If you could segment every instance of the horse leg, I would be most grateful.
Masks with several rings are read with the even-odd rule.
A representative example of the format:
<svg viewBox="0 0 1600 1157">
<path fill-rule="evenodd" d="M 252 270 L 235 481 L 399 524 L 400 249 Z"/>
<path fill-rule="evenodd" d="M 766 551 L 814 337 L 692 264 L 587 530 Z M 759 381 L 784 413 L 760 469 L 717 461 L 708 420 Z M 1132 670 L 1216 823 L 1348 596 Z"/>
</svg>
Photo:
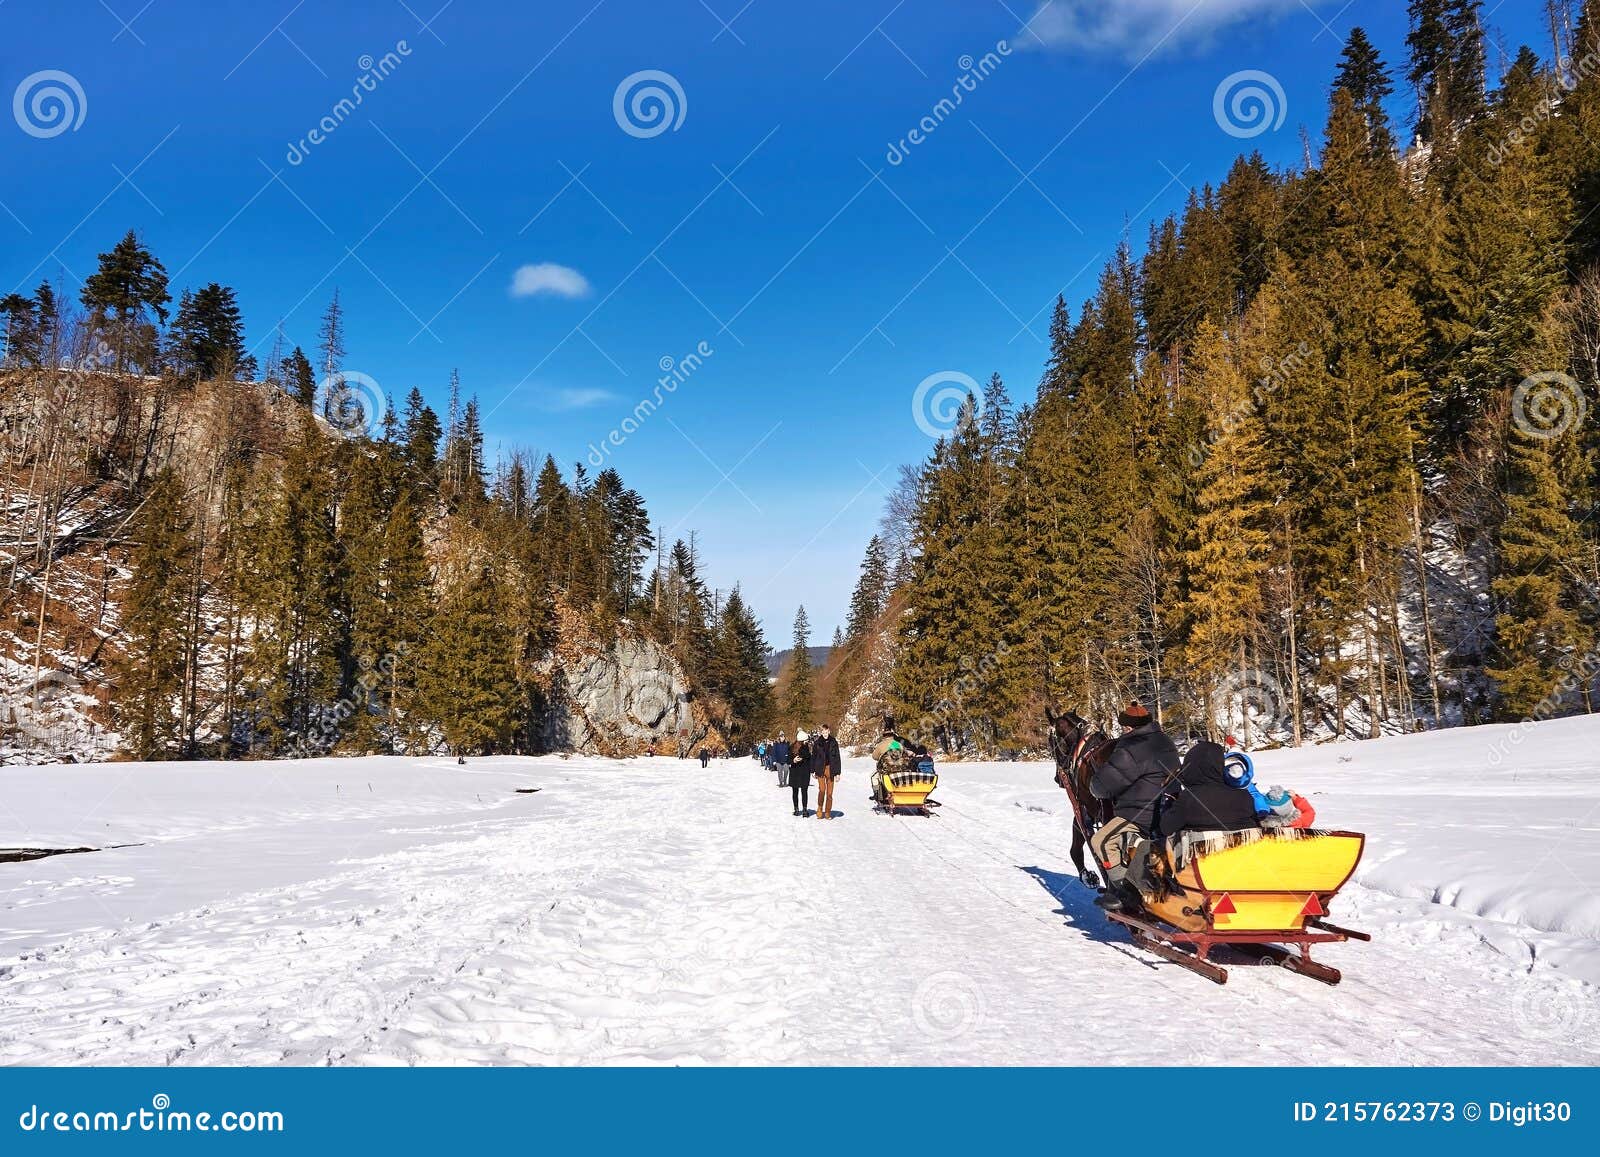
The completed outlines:
<svg viewBox="0 0 1600 1157">
<path fill-rule="evenodd" d="M 1070 855 L 1081 882 L 1092 888 L 1099 888 L 1099 877 L 1085 865 L 1084 851 L 1087 841 L 1079 824 L 1074 821 L 1072 829 L 1072 842 Z"/>
</svg>

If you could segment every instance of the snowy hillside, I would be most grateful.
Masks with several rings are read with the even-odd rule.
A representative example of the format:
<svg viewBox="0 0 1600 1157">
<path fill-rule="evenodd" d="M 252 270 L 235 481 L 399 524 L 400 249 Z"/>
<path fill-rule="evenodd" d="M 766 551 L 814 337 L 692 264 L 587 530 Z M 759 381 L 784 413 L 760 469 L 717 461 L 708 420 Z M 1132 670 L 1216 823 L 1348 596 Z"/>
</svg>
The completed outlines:
<svg viewBox="0 0 1600 1157">
<path fill-rule="evenodd" d="M 1543 724 L 1513 745 L 1511 728 L 1483 728 L 1263 756 L 1261 778 L 1309 793 L 1323 823 L 1370 834 L 1363 872 L 1336 902 L 1334 917 L 1376 937 L 1322 953 L 1347 979 L 1335 990 L 1272 968 L 1241 968 L 1223 989 L 1140 952 L 1098 913 L 1071 872 L 1065 801 L 1042 764 L 951 765 L 933 818 L 875 816 L 866 804 L 866 761 L 849 761 L 832 824 L 792 817 L 787 793 L 751 762 L 572 759 L 407 760 L 398 758 L 233 764 L 128 764 L 0 769 L 0 847 L 125 847 L 0 865 L 0 1063 L 807 1063 L 1600 1064 L 1600 775 L 1600 719 Z"/>
</svg>

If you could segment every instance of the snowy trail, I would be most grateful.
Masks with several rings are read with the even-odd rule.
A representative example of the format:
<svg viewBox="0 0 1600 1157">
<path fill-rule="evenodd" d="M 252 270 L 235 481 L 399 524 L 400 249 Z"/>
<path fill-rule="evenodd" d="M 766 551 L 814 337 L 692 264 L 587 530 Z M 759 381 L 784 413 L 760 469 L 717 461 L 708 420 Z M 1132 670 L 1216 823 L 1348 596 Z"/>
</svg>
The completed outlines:
<svg viewBox="0 0 1600 1157">
<path fill-rule="evenodd" d="M 407 819 L 381 781 L 368 803 L 342 792 L 343 813 L 316 803 L 320 771 L 310 764 L 283 805 L 219 830 L 194 822 L 148 846 L 0 868 L 0 1063 L 651 1063 L 1051 1063 L 1308 1064 L 1331 1063 L 1600 1063 L 1596 989 L 1512 950 L 1482 922 L 1434 904 L 1349 887 L 1336 915 L 1379 939 L 1323 951 L 1347 978 L 1337 990 L 1270 968 L 1242 968 L 1221 988 L 1139 952 L 1099 914 L 1071 873 L 1065 820 L 1019 799 L 1008 776 L 952 765 L 938 794 L 946 804 L 934 818 L 876 816 L 866 802 L 867 764 L 850 760 L 831 823 L 791 817 L 787 792 L 747 760 L 700 769 L 677 761 L 573 760 L 482 760 L 466 777 L 428 761 L 387 761 L 372 773 L 400 780 L 409 765 L 435 793 Z M 261 849 L 310 837 L 322 841 L 320 872 L 308 847 L 280 860 Z M 538 796 L 511 795 L 522 783 L 543 786 Z M 354 760 L 329 765 L 348 781 Z"/>
</svg>

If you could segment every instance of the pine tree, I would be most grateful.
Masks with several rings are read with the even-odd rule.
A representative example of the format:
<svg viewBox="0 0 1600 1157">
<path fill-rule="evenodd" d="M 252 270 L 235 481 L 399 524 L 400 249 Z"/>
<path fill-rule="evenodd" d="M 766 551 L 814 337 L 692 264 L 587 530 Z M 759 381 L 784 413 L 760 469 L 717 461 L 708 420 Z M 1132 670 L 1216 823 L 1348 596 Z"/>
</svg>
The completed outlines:
<svg viewBox="0 0 1600 1157">
<path fill-rule="evenodd" d="M 1547 442 L 1516 432 L 1511 436 L 1507 466 L 1506 516 L 1498 534 L 1499 572 L 1492 587 L 1498 610 L 1495 625 L 1501 662 L 1487 670 L 1499 691 L 1502 717 L 1511 720 L 1554 713 L 1550 710 L 1539 711 L 1542 703 L 1559 700 L 1558 685 L 1575 658 L 1583 631 L 1577 615 L 1565 602 L 1562 575 L 1582 554 L 1576 527 L 1567 513 Z"/>
<path fill-rule="evenodd" d="M 254 710 L 246 723 L 253 745 L 265 744 L 269 750 L 295 744 L 301 753 L 319 752 L 337 738 L 337 730 L 328 728 L 325 712 L 337 702 L 348 644 L 341 606 L 344 584 L 340 572 L 343 554 L 336 540 L 328 445 L 321 431 L 308 414 L 298 412 L 279 475 L 272 483 L 253 524 L 248 553 L 251 573 L 246 584 L 246 598 L 255 626 L 249 662 L 249 692 Z"/>
<path fill-rule="evenodd" d="M 413 387 L 407 397 L 400 435 L 405 460 L 415 484 L 429 486 L 435 482 L 440 441 L 443 433 L 438 417 L 427 404 L 419 389 Z"/>
<path fill-rule="evenodd" d="M 889 564 L 881 537 L 875 534 L 869 541 L 861 567 L 859 579 L 851 599 L 845 632 L 841 642 L 852 643 L 864 639 L 886 606 L 889 592 Z"/>
<path fill-rule="evenodd" d="M 117 665 L 117 712 L 126 750 L 136 760 L 167 758 L 179 754 L 181 747 L 180 709 L 184 674 L 184 657 L 187 652 L 185 605 L 194 559 L 190 519 L 186 512 L 183 485 L 172 469 L 165 468 L 155 476 L 137 514 L 137 540 L 128 560 L 133 576 L 122 606 L 123 658 Z"/>
<path fill-rule="evenodd" d="M 389 744 L 401 743 L 406 751 L 412 750 L 421 708 L 419 704 L 420 668 L 423 661 L 429 616 L 434 603 L 432 583 L 422 524 L 410 491 L 402 487 L 390 508 L 386 519 L 383 558 L 383 586 L 386 617 L 385 653 L 377 668 L 385 677 L 375 688 L 383 700 Z"/>
<path fill-rule="evenodd" d="M 805 608 L 800 606 L 794 622 L 791 658 L 786 668 L 783 713 L 788 726 L 796 729 L 814 726 L 815 700 L 815 677 L 809 654 L 810 623 Z"/>
<path fill-rule="evenodd" d="M 58 360 L 55 351 L 61 335 L 61 320 L 60 309 L 54 290 L 48 282 L 41 282 L 35 291 L 34 303 L 37 320 L 37 333 L 38 359 L 41 364 L 56 364 Z"/>
<path fill-rule="evenodd" d="M 181 375 L 209 380 L 225 373 L 236 379 L 247 380 L 254 375 L 255 366 L 246 349 L 241 316 L 233 289 L 212 283 L 195 293 L 183 292 L 169 340 L 169 350 L 175 367 Z"/>
<path fill-rule="evenodd" d="M 117 371 L 124 372 L 133 364 L 149 366 L 155 363 L 156 340 L 153 320 L 165 324 L 171 298 L 165 268 L 130 230 L 110 251 L 99 255 L 99 267 L 84 282 L 79 298 L 90 311 L 94 329 L 107 333 L 116 352 Z"/>
<path fill-rule="evenodd" d="M 1409 75 L 1418 97 L 1418 136 L 1426 143 L 1449 146 L 1455 133 L 1483 108 L 1486 63 L 1480 0 L 1410 0 L 1411 30 L 1407 42 L 1412 57 Z"/>
<path fill-rule="evenodd" d="M 309 410 L 316 405 L 317 382 L 314 370 L 302 349 L 298 345 L 284 361 L 281 372 L 284 388 L 298 401 Z"/>
<path fill-rule="evenodd" d="M 729 740 L 737 746 L 749 745 L 763 736 L 772 725 L 776 711 L 766 665 L 767 644 L 761 629 L 736 586 L 730 593 L 721 610 L 713 644 L 708 681 L 713 692 L 724 700 L 730 709 L 732 725 Z"/>
<path fill-rule="evenodd" d="M 5 333 L 5 349 L 4 364 L 14 366 L 37 365 L 39 360 L 38 339 L 38 320 L 35 303 L 30 299 L 15 292 L 0 298 L 0 317 L 4 317 Z"/>
<path fill-rule="evenodd" d="M 1224 334 L 1209 325 L 1198 334 L 1191 371 L 1195 387 L 1208 399 L 1207 444 L 1195 476 L 1199 488 L 1192 546 L 1185 561 L 1191 587 L 1186 612 L 1189 622 L 1187 669 L 1202 687 L 1207 723 L 1213 725 L 1228 705 L 1215 700 L 1213 691 L 1228 670 L 1245 667 L 1246 648 L 1258 632 L 1265 607 L 1265 578 L 1270 559 L 1272 517 L 1271 462 L 1243 368 L 1247 359 L 1237 356 Z"/>
<path fill-rule="evenodd" d="M 1510 132 L 1537 115 L 1545 94 L 1535 59 L 1524 53 L 1508 73 L 1492 115 L 1466 135 L 1459 146 L 1462 163 L 1468 174 L 1448 192 L 1441 236 L 1430 269 L 1436 386 L 1431 404 L 1435 456 L 1445 460 L 1464 449 L 1506 392 L 1514 371 L 1537 342 L 1541 321 L 1563 284 L 1563 241 L 1572 209 L 1549 156 L 1530 142 L 1520 147 L 1506 145 Z"/>
<path fill-rule="evenodd" d="M 336 288 L 321 321 L 319 332 L 320 373 L 323 381 L 331 384 L 342 367 L 346 351 L 344 335 L 343 310 L 340 301 L 339 292 Z"/>
<path fill-rule="evenodd" d="M 1348 93 L 1355 108 L 1366 124 L 1368 146 L 1376 155 L 1387 156 L 1395 144 L 1383 102 L 1393 93 L 1393 83 L 1378 50 L 1374 47 L 1363 28 L 1353 27 L 1343 49 L 1334 89 Z"/>
<path fill-rule="evenodd" d="M 515 737 L 519 697 L 515 665 L 515 639 L 505 620 L 502 594 L 490 566 L 473 564 L 465 578 L 449 587 L 432 620 L 422 672 L 427 715 L 436 722 L 448 750 L 457 754 L 490 754 L 507 749 Z"/>
</svg>

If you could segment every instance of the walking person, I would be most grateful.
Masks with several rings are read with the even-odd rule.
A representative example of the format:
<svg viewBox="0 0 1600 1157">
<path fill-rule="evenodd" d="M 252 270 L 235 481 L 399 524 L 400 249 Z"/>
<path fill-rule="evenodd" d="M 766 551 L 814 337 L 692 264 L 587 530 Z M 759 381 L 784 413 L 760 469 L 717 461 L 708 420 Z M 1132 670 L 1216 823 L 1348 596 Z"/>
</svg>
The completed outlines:
<svg viewBox="0 0 1600 1157">
<path fill-rule="evenodd" d="M 708 767 L 711 756 L 710 749 L 703 746 L 700 752 L 700 763 L 703 770 Z"/>
<path fill-rule="evenodd" d="M 804 817 L 807 813 L 811 768 L 813 756 L 807 733 L 802 729 L 797 734 L 795 743 L 788 749 L 787 782 L 791 789 L 795 816 Z"/>
<path fill-rule="evenodd" d="M 814 742 L 813 761 L 818 787 L 818 800 L 817 811 L 820 819 L 832 819 L 834 782 L 842 772 L 842 756 L 840 747 L 828 724 L 824 724 L 821 729 L 821 736 Z"/>
<path fill-rule="evenodd" d="M 780 787 L 788 785 L 790 768 L 791 746 L 787 740 L 786 733 L 780 732 L 779 738 L 773 746 L 772 753 L 772 762 L 777 771 L 778 783 Z"/>
</svg>

